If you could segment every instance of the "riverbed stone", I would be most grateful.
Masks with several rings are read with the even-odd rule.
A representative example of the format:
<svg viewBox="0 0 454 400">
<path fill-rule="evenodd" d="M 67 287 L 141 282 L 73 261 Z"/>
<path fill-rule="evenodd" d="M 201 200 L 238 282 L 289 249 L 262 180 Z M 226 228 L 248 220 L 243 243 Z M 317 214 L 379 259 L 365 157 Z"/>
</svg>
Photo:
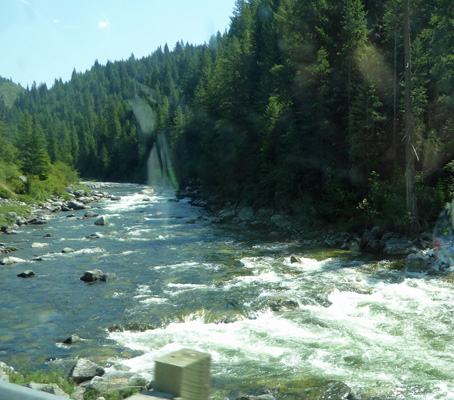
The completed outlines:
<svg viewBox="0 0 454 400">
<path fill-rule="evenodd" d="M 415 253 L 419 250 L 413 243 L 411 239 L 407 237 L 394 236 L 385 242 L 383 248 L 383 254 L 388 255 L 408 255 L 411 253 Z"/>
<path fill-rule="evenodd" d="M 151 189 L 144 189 L 139 192 L 139 194 L 146 195 L 151 195 L 155 194 L 155 191 L 154 190 L 150 188 Z"/>
<path fill-rule="evenodd" d="M 293 255 L 290 258 L 290 263 L 294 264 L 295 263 L 301 264 L 302 263 L 301 259 L 300 259 L 297 257 Z"/>
<path fill-rule="evenodd" d="M 16 220 L 16 224 L 19 226 L 26 225 L 27 223 L 27 219 L 23 217 L 17 217 Z"/>
<path fill-rule="evenodd" d="M 87 359 L 79 359 L 76 363 L 72 368 L 68 376 L 73 379 L 77 383 L 79 384 L 83 382 L 89 381 L 96 376 L 100 376 L 104 375 L 105 371 L 102 367 L 95 363 Z"/>
<path fill-rule="evenodd" d="M 90 283 L 99 281 L 106 282 L 110 282 L 116 279 L 117 279 L 117 275 L 114 273 L 104 273 L 100 270 L 98 269 L 94 269 L 96 270 L 86 271 L 84 274 L 80 279 L 82 281 Z"/>
<path fill-rule="evenodd" d="M 235 217 L 235 213 L 234 210 L 230 209 L 222 209 L 224 210 L 220 210 L 217 215 L 219 222 L 224 223 L 222 222 L 227 222 L 231 220 Z"/>
<path fill-rule="evenodd" d="M 28 270 L 23 272 L 22 272 L 17 275 L 18 277 L 25 278 L 30 278 L 34 276 L 35 276 L 35 275 L 34 271 L 30 270 Z"/>
<path fill-rule="evenodd" d="M 127 331 L 136 332 L 144 332 L 148 330 L 152 330 L 157 329 L 157 326 L 151 325 L 152 324 L 140 323 L 132 323 L 124 325 L 120 324 L 114 324 L 106 329 L 110 332 L 123 332 Z"/>
<path fill-rule="evenodd" d="M 103 282 L 110 282 L 117 279 L 117 275 L 114 273 L 104 273 L 100 279 Z"/>
<path fill-rule="evenodd" d="M 239 212 L 237 216 L 242 221 L 249 221 L 253 218 L 254 214 L 254 210 L 253 207 L 249 206 L 245 207 L 243 207 Z"/>
<path fill-rule="evenodd" d="M 78 198 L 77 197 L 77 201 L 84 204 L 85 205 L 90 203 L 93 202 L 93 198 L 85 196 L 83 196 Z"/>
<path fill-rule="evenodd" d="M 101 217 L 97 219 L 94 223 L 96 225 L 101 226 L 105 226 L 109 224 L 109 222 L 107 218 L 108 217 L 102 216 Z"/>
<path fill-rule="evenodd" d="M 279 214 L 274 214 L 270 219 L 273 224 L 282 229 L 290 229 L 292 226 L 291 222 L 285 217 L 284 216 Z"/>
<path fill-rule="evenodd" d="M 72 335 L 60 342 L 64 344 L 70 345 L 82 342 L 80 336 L 76 334 L 72 334 Z"/>
<path fill-rule="evenodd" d="M 67 207 L 74 210 L 82 210 L 86 208 L 86 207 L 83 203 L 76 200 L 69 200 L 67 203 Z"/>
<path fill-rule="evenodd" d="M 70 253 L 74 253 L 75 251 L 74 249 L 67 247 L 65 247 L 62 251 L 62 253 L 66 254 Z"/>
<path fill-rule="evenodd" d="M 79 279 L 85 282 L 95 282 L 102 279 L 103 275 L 104 275 L 102 271 L 98 269 L 93 270 L 87 271 L 86 271 L 82 277 Z"/>
<path fill-rule="evenodd" d="M 22 259 L 17 257 L 7 257 L 5 258 L 4 258 L 0 261 L 0 265 L 12 265 L 18 263 L 24 262 L 26 261 Z"/>
<path fill-rule="evenodd" d="M 84 215 L 85 218 L 91 218 L 98 217 L 99 215 L 99 214 L 93 211 L 89 210 L 90 211 L 86 211 Z"/>
<path fill-rule="evenodd" d="M 25 387 L 44 392 L 59 396 L 59 397 L 70 398 L 70 396 L 61 389 L 58 385 L 54 384 L 44 384 L 32 382 L 30 382 L 23 386 L 25 386 Z"/>
<path fill-rule="evenodd" d="M 91 239 L 99 239 L 103 237 L 104 236 L 100 233 L 98 232 L 94 232 L 96 233 L 93 233 L 86 237 L 86 238 Z"/>
<path fill-rule="evenodd" d="M 357 398 L 355 394 L 349 386 L 342 382 L 333 382 L 328 385 L 326 390 L 321 399 L 322 400 L 356 400 Z"/>
<path fill-rule="evenodd" d="M 281 311 L 285 309 L 294 309 L 299 308 L 299 303 L 289 298 L 283 296 L 281 297 L 274 297 L 269 299 L 267 304 L 269 308 L 273 311 L 277 312 Z"/>
<path fill-rule="evenodd" d="M 35 242 L 31 244 L 31 247 L 34 248 L 45 248 L 50 246 L 50 244 L 49 243 L 45 243 Z"/>
</svg>

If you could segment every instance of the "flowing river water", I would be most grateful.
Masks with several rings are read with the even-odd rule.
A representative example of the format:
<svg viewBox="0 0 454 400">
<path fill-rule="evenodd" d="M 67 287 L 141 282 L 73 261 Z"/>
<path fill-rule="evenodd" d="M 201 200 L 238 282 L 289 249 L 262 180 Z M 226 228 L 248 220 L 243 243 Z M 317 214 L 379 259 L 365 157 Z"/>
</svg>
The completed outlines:
<svg viewBox="0 0 454 400">
<path fill-rule="evenodd" d="M 371 259 L 358 254 L 305 247 L 297 242 L 236 226 L 211 224 L 205 210 L 191 206 L 185 199 L 176 203 L 174 191 L 161 191 L 144 201 L 144 195 L 138 194 L 143 186 L 122 184 L 105 189 L 122 200 L 94 203 L 95 210 L 109 219 L 109 226 L 94 226 L 94 219 L 83 219 L 84 211 L 74 211 L 75 218 L 68 218 L 68 213 L 59 213 L 47 225 L 23 227 L 18 235 L 0 237 L 0 241 L 20 248 L 12 255 L 28 260 L 38 256 L 43 260 L 0 267 L 0 360 L 19 368 L 24 365 L 43 365 L 47 360 L 83 357 L 115 363 L 152 377 L 155 359 L 176 350 L 190 348 L 211 354 L 213 387 L 221 390 L 275 388 L 300 398 L 335 381 L 344 382 L 364 399 L 454 399 L 454 283 L 442 278 L 410 273 L 392 268 L 392 261 Z M 96 269 L 117 274 L 118 280 L 106 283 L 86 284 L 79 279 L 85 270 Z M 108 328 L 117 324 L 127 326 L 136 323 L 156 328 L 143 331 L 108 332 Z M 84 339 L 78 344 L 68 347 L 59 342 L 75 332 Z M 31 268 L 37 275 L 30 279 L 19 279 L 16 274 Z M 31 248 L 33 242 L 48 243 L 48 248 Z M 302 264 L 290 263 L 291 254 L 298 256 Z M 87 239 L 94 232 L 102 232 L 103 238 Z M 61 252 L 66 246 L 77 250 L 69 255 Z"/>
</svg>

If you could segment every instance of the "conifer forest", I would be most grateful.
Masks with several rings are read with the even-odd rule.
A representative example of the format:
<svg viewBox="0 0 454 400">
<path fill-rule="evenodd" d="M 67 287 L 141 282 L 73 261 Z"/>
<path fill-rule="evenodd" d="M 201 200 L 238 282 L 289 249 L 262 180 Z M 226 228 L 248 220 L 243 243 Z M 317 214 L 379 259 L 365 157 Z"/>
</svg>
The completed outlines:
<svg viewBox="0 0 454 400">
<path fill-rule="evenodd" d="M 318 221 L 348 230 L 360 229 L 378 223 L 395 230 L 430 229 L 446 201 L 451 201 L 454 191 L 454 3 L 450 0 L 331 0 L 237 0 L 229 30 L 212 37 L 208 44 L 194 45 L 181 41 L 172 46 L 150 50 L 150 55 L 140 59 L 134 57 L 101 65 L 96 61 L 88 72 L 73 72 L 70 81 L 55 80 L 51 88 L 41 83 L 22 89 L 2 77 L 0 87 L 6 88 L 0 96 L 0 182 L 18 194 L 29 189 L 12 179 L 20 173 L 42 182 L 60 171 L 77 170 L 81 177 L 111 181 L 146 182 L 148 157 L 153 146 L 169 143 L 173 173 L 180 184 L 191 180 L 200 184 L 206 193 L 249 205 L 282 209 L 307 222 Z M 416 206 L 408 208 L 409 180 Z M 7 193 L 0 185 L 0 195 Z"/>
</svg>

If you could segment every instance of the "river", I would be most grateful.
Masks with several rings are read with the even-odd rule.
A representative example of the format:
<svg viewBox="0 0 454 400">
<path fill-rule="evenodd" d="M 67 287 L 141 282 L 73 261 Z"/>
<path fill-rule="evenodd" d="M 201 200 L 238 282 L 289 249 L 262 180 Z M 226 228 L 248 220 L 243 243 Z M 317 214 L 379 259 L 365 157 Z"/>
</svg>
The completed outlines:
<svg viewBox="0 0 454 400">
<path fill-rule="evenodd" d="M 174 191 L 160 190 L 147 201 L 139 193 L 143 186 L 121 184 L 105 189 L 122 200 L 94 203 L 94 210 L 108 217 L 109 226 L 94 226 L 94 219 L 83 219 L 84 211 L 75 211 L 75 218 L 59 212 L 47 225 L 23 227 L 18 235 L 0 236 L 0 241 L 20 248 L 12 255 L 28 260 L 38 256 L 43 260 L 0 267 L 0 360 L 19 368 L 25 365 L 43 365 L 50 359 L 65 360 L 75 357 L 89 357 L 95 360 L 119 364 L 152 377 L 155 359 L 176 350 L 190 348 L 211 354 L 213 386 L 221 390 L 275 388 L 285 393 L 309 393 L 334 381 L 344 382 L 364 399 L 454 399 L 454 298 L 453 283 L 443 278 L 410 273 L 394 268 L 392 261 L 371 259 L 359 254 L 300 246 L 298 241 L 277 238 L 266 233 L 237 226 L 212 224 L 204 209 L 193 207 L 185 200 L 176 202 Z M 117 274 L 118 280 L 106 283 L 86 284 L 79 279 L 86 270 L 96 268 Z M 108 332 L 108 327 L 136 323 L 156 328 L 143 331 Z M 84 339 L 72 347 L 58 343 L 75 332 Z M 35 270 L 36 276 L 30 279 L 17 278 L 17 274 L 28 269 Z M 47 243 L 49 247 L 31 248 L 34 242 Z M 87 239 L 94 232 L 102 232 L 103 238 Z M 291 255 L 299 256 L 301 264 L 290 263 Z M 76 252 L 65 255 L 60 251 L 69 246 Z"/>
</svg>

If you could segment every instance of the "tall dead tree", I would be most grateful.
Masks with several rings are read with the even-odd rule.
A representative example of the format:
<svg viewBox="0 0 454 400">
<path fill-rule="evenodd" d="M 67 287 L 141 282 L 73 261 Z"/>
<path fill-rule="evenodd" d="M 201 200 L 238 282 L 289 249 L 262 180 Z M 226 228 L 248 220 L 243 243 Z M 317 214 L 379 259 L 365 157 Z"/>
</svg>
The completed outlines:
<svg viewBox="0 0 454 400">
<path fill-rule="evenodd" d="M 410 231 L 413 235 L 420 231 L 415 186 L 415 163 L 416 153 L 414 135 L 414 123 L 412 109 L 412 94 L 411 71 L 410 29 L 409 0 L 404 0 L 404 42 L 405 64 L 405 139 L 406 161 L 406 209 L 411 219 Z"/>
</svg>

